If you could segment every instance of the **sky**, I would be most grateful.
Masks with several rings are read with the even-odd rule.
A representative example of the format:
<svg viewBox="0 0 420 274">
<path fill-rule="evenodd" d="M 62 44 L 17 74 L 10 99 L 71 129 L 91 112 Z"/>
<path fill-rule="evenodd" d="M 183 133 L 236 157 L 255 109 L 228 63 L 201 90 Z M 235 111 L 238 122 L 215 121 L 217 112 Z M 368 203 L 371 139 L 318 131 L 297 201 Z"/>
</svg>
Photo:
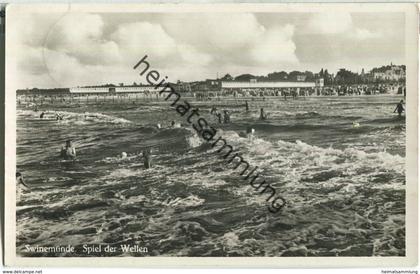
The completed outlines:
<svg viewBox="0 0 420 274">
<path fill-rule="evenodd" d="M 24 14 L 6 29 L 12 36 L 17 53 L 16 60 L 16 71 L 20 88 L 33 88 L 70 87 L 111 83 L 118 84 L 146 83 L 145 79 L 133 70 L 133 66 L 146 55 L 151 68 L 168 77 L 168 81 L 190 81 L 221 77 L 227 73 L 235 76 L 246 73 L 261 75 L 276 71 L 290 71 L 294 70 L 319 72 L 322 67 L 334 73 L 342 67 L 359 73 L 363 67 L 367 71 L 374 67 L 390 64 L 404 64 L 405 48 L 405 20 L 404 13 L 370 13 L 364 12 L 356 13 L 334 12 L 312 13 L 112 13 L 82 13 L 71 12 L 64 14 L 52 13 L 47 16 L 33 13 Z"/>
</svg>

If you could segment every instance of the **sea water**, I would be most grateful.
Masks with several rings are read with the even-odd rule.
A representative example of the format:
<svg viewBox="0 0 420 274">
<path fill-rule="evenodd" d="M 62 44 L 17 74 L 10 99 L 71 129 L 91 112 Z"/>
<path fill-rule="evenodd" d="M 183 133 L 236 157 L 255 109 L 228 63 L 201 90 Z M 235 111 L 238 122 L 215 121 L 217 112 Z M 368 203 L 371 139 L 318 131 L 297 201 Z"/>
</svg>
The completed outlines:
<svg viewBox="0 0 420 274">
<path fill-rule="evenodd" d="M 260 172 L 288 203 L 280 212 L 273 214 L 267 210 L 266 196 L 260 195 L 251 187 L 203 140 L 199 138 L 184 117 L 180 117 L 168 102 L 142 103 L 138 102 L 65 105 L 50 104 L 41 107 L 43 111 L 59 111 L 65 118 L 61 121 L 39 119 L 40 111 L 35 112 L 33 106 L 21 104 L 17 112 L 17 170 L 22 173 L 31 190 L 22 192 L 17 202 L 17 253 L 22 256 L 405 256 L 405 145 L 406 131 L 405 120 L 393 113 L 395 106 L 402 98 L 395 96 L 361 96 L 357 97 L 311 97 L 292 99 L 277 98 L 257 101 L 249 99 L 250 110 L 246 113 L 244 103 L 228 103 L 224 101 L 189 102 L 200 107 L 200 114 L 253 166 L 258 166 Z M 145 247 L 148 252 L 83 253 L 83 246 L 105 245 L 111 248 L 126 245 Z M 75 253 L 50 253 L 28 252 L 24 246 L 73 246 Z M 72 140 L 78 155 L 76 161 L 60 161 L 60 150 L 68 138 Z M 231 112 L 231 124 L 219 124 L 209 111 L 213 107 Z M 153 166 L 149 169 L 144 168 L 142 152 L 145 148 L 152 148 Z M 261 106 L 270 118 L 263 121 L 258 119 Z M 256 130 L 251 140 L 244 134 L 249 126 Z M 182 124 L 182 128 L 168 128 L 172 120 Z M 121 157 L 122 152 L 126 152 L 128 157 Z"/>
</svg>

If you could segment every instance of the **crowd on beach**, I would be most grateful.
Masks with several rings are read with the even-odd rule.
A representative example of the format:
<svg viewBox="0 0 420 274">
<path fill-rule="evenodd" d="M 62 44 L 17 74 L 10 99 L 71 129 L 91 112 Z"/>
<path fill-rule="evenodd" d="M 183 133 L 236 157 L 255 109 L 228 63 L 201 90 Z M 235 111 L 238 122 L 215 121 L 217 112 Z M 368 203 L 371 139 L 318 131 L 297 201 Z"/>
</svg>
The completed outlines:
<svg viewBox="0 0 420 274">
<path fill-rule="evenodd" d="M 285 97 L 283 98 L 291 97 L 295 98 L 299 96 L 344 96 L 367 95 L 390 94 L 397 94 L 406 95 L 406 89 L 405 85 L 395 84 L 380 84 L 370 85 L 364 84 L 362 85 L 339 85 L 320 87 L 290 88 L 247 88 L 227 89 L 223 89 L 219 91 L 199 92 L 192 92 L 190 96 L 200 99 L 215 97 L 264 97 L 268 96 L 277 97 Z"/>
</svg>

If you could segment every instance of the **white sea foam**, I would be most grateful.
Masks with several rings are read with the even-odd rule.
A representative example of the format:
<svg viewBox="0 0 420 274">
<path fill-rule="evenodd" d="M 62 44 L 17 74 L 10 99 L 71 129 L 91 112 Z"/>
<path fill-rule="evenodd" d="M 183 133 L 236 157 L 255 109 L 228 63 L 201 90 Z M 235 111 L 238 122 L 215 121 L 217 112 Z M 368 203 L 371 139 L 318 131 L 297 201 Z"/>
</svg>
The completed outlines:
<svg viewBox="0 0 420 274">
<path fill-rule="evenodd" d="M 176 207 L 191 207 L 198 206 L 204 203 L 206 201 L 205 200 L 194 195 L 191 195 L 185 198 L 180 198 L 178 197 L 172 200 L 169 200 L 163 203 L 167 206 Z"/>
<path fill-rule="evenodd" d="M 63 118 L 63 120 L 56 121 L 61 124 L 69 124 L 73 123 L 75 124 L 82 125 L 92 123 L 101 123 L 120 124 L 124 124 L 131 123 L 131 121 L 125 119 L 104 114 L 100 113 L 92 112 L 86 112 L 82 113 L 63 111 L 58 111 L 50 110 L 40 111 L 36 112 L 31 110 L 18 110 L 17 113 L 18 115 L 31 118 L 39 118 L 40 113 L 43 112 L 45 113 L 45 119 L 56 119 L 56 114 L 60 114 Z"/>
</svg>

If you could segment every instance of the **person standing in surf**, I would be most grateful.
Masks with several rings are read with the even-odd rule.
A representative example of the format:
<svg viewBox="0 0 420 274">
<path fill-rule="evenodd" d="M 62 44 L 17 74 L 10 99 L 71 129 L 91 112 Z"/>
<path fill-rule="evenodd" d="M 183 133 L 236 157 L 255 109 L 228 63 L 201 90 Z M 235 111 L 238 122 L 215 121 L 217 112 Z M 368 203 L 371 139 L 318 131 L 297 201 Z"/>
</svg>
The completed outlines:
<svg viewBox="0 0 420 274">
<path fill-rule="evenodd" d="M 65 160 L 71 160 L 76 158 L 76 150 L 74 146 L 73 145 L 71 140 L 67 140 L 66 143 L 66 145 L 62 147 L 61 152 L 61 157 Z"/>
<path fill-rule="evenodd" d="M 264 111 L 264 108 L 261 108 L 260 111 L 260 115 L 259 119 L 262 120 L 266 120 L 268 116 Z"/>
<path fill-rule="evenodd" d="M 20 172 L 16 172 L 16 183 L 18 187 L 21 185 L 26 189 L 29 189 L 28 185 L 26 185 L 24 181 L 23 176 Z"/>
<path fill-rule="evenodd" d="M 222 115 L 219 111 L 218 113 L 217 111 L 216 116 L 218 119 L 218 123 L 221 124 L 222 122 Z"/>
<path fill-rule="evenodd" d="M 59 121 L 63 120 L 63 116 L 59 113 L 54 114 L 56 115 L 56 120 Z"/>
<path fill-rule="evenodd" d="M 147 169 L 151 168 L 152 166 L 152 161 L 151 148 L 147 148 L 143 150 L 144 163 L 144 167 Z"/>
<path fill-rule="evenodd" d="M 246 135 L 249 140 L 252 141 L 253 141 L 255 130 L 255 129 L 250 126 L 248 127 L 247 127 L 246 131 Z"/>
<path fill-rule="evenodd" d="M 20 172 L 16 172 L 16 197 L 17 201 L 20 201 L 22 196 L 24 193 L 29 191 L 29 189 L 28 185 L 25 184 L 22 174 Z"/>
<path fill-rule="evenodd" d="M 400 117 L 402 116 L 402 112 L 406 110 L 404 109 L 403 104 L 403 100 L 401 100 L 397 105 L 394 111 L 395 112 L 393 113 L 398 112 L 398 116 Z"/>
<path fill-rule="evenodd" d="M 230 121 L 230 114 L 228 110 L 224 110 L 224 123 L 230 123 L 231 119 Z"/>
</svg>

